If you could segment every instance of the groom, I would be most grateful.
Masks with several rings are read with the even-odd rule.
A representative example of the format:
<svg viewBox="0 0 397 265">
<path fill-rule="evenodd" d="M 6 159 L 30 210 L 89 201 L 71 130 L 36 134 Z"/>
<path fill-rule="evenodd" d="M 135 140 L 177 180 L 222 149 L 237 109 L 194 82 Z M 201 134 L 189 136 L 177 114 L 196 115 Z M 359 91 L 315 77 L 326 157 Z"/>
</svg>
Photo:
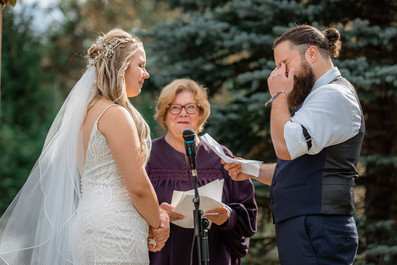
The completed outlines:
<svg viewBox="0 0 397 265">
<path fill-rule="evenodd" d="M 274 218 L 279 256 L 281 265 L 310 264 L 353 264 L 358 245 L 358 238 L 356 226 L 353 216 L 355 214 L 354 191 L 355 179 L 358 175 L 356 168 L 365 131 L 364 119 L 359 100 L 353 87 L 333 65 L 332 58 L 338 57 L 341 46 L 339 32 L 332 27 L 322 31 L 310 26 L 304 25 L 294 27 L 280 36 L 274 43 L 274 55 L 276 67 L 268 79 L 269 92 L 272 96 L 268 103 L 272 103 L 270 127 L 272 140 L 278 160 L 276 164 L 262 164 L 258 180 L 270 186 L 271 204 Z M 241 173 L 241 164 L 229 163 L 224 166 L 234 180 L 244 180 L 253 176 Z M 296 108 L 291 116 L 289 108 Z"/>
</svg>

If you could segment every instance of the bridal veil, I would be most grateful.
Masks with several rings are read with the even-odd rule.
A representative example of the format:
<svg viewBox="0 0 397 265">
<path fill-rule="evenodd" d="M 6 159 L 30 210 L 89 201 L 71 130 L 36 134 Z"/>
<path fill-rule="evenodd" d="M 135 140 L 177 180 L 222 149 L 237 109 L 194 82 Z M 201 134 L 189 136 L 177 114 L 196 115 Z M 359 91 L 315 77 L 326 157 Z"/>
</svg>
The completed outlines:
<svg viewBox="0 0 397 265">
<path fill-rule="evenodd" d="M 15 265 L 56 265 L 73 264 L 71 255 L 70 236 L 70 228 L 80 200 L 80 174 L 83 170 L 84 160 L 81 131 L 88 104 L 94 94 L 95 76 L 95 67 L 90 67 L 76 84 L 70 93 L 57 115 L 47 135 L 42 152 L 35 164 L 25 184 L 4 214 L 0 219 L 0 264 Z"/>
</svg>

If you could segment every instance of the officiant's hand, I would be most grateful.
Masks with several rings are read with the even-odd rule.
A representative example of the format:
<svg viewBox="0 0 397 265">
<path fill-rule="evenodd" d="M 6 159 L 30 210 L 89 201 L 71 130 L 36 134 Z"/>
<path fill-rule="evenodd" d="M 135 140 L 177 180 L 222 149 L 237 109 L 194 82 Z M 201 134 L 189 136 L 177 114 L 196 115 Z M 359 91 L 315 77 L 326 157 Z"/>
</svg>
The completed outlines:
<svg viewBox="0 0 397 265">
<path fill-rule="evenodd" d="M 241 173 L 242 168 L 242 164 L 240 162 L 239 164 L 233 163 L 226 163 L 225 161 L 221 160 L 221 162 L 224 166 L 225 170 L 227 170 L 231 178 L 236 181 L 243 181 L 251 178 L 253 176 L 243 173 Z M 241 159 L 242 160 L 241 158 L 237 158 L 237 159 Z"/>
<path fill-rule="evenodd" d="M 221 225 L 225 223 L 228 219 L 230 215 L 230 214 L 229 210 L 225 207 L 222 207 L 207 211 L 202 215 L 206 218 L 217 225 Z"/>
<path fill-rule="evenodd" d="M 160 208 L 166 211 L 169 216 L 170 220 L 170 222 L 177 220 L 183 219 L 184 217 L 185 216 L 174 212 L 172 212 L 175 207 L 165 202 L 163 202 L 162 204 L 161 202 Z"/>
</svg>

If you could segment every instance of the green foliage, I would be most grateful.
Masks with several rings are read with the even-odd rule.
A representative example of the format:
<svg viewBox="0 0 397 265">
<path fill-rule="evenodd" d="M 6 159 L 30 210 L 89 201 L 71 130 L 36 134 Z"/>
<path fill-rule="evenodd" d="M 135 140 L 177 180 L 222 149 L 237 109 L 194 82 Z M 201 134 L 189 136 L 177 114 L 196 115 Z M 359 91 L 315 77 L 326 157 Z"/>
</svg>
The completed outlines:
<svg viewBox="0 0 397 265">
<path fill-rule="evenodd" d="M 367 163 L 377 166 L 386 166 L 390 165 L 397 169 L 397 155 L 389 156 L 385 156 L 377 154 L 373 154 L 375 155 L 363 156 L 361 160 L 362 160 L 363 164 L 369 164 Z"/>
<path fill-rule="evenodd" d="M 151 129 L 151 135 L 152 139 L 154 139 L 164 135 L 164 132 L 160 125 L 158 125 L 156 120 L 154 119 L 155 109 L 155 99 L 151 91 L 147 91 L 146 86 L 146 80 L 145 83 L 145 90 L 141 92 L 141 93 L 138 97 L 132 98 L 130 99 L 131 103 L 135 106 L 142 115 L 144 119 L 148 122 L 149 126 Z"/>
<path fill-rule="evenodd" d="M 17 0 L 1 0 L 0 3 L 2 8 L 5 4 L 6 6 L 9 2 L 11 4 L 9 5 L 15 6 L 17 2 Z"/>
<path fill-rule="evenodd" d="M 165 2 L 169 2 L 170 8 L 182 8 L 186 11 L 191 11 L 193 12 L 197 10 L 204 10 L 208 8 L 213 8 L 221 4 L 224 4 L 228 2 L 227 0 L 204 0 L 200 1 L 190 0 L 169 0 Z"/>
<path fill-rule="evenodd" d="M 6 7 L 3 11 L 4 24 L 8 26 L 3 28 L 2 59 L 1 81 L 2 85 L 0 121 L 0 206 L 0 212 L 4 211 L 24 183 L 40 152 L 47 131 L 54 114 L 54 104 L 59 97 L 56 89 L 49 85 L 50 80 L 54 78 L 50 71 L 44 71 L 42 66 L 44 55 L 44 48 L 40 38 L 34 35 L 31 28 L 32 16 L 24 10 L 18 17 L 12 9 Z"/>
<path fill-rule="evenodd" d="M 269 121 L 270 114 L 268 109 L 265 109 L 264 104 L 269 96 L 268 93 L 257 93 L 250 96 L 244 96 L 240 94 L 233 95 L 233 104 L 223 106 L 212 104 L 212 113 L 207 125 L 207 132 L 214 137 L 223 143 L 227 143 L 228 148 L 234 150 L 235 156 L 247 157 L 247 154 L 250 158 L 271 161 L 275 156 L 273 150 L 272 144 L 270 140 Z M 231 124 L 240 129 L 232 131 L 228 130 Z M 263 154 L 269 154 L 266 158 Z"/>
<path fill-rule="evenodd" d="M 397 56 L 397 16 L 395 0 L 308 0 L 302 1 L 288 0 L 167 0 L 172 13 L 181 15 L 158 24 L 147 31 L 150 24 L 164 19 L 163 12 L 151 11 L 164 5 L 163 1 L 137 1 L 119 0 L 111 5 L 106 1 L 91 0 L 83 1 L 60 1 L 59 5 L 64 17 L 64 21 L 49 28 L 46 36 L 36 37 L 31 27 L 32 16 L 27 13 L 16 16 L 12 9 L 6 7 L 3 11 L 2 84 L 2 101 L 0 119 L 0 213 L 4 210 L 24 182 L 39 153 L 51 121 L 68 92 L 79 78 L 85 65 L 83 58 L 85 51 L 99 32 L 118 26 L 127 30 L 139 28 L 140 23 L 148 22 L 139 34 L 144 38 L 151 78 L 145 82 L 145 92 L 133 102 L 149 122 L 154 137 L 161 135 L 162 131 L 153 119 L 156 96 L 160 88 L 176 78 L 189 77 L 208 87 L 212 107 L 206 130 L 217 140 L 231 149 L 236 155 L 269 162 L 275 159 L 269 131 L 269 107 L 265 109 L 264 104 L 269 97 L 267 86 L 267 78 L 274 67 L 272 44 L 277 36 L 295 24 L 311 24 L 320 28 L 335 27 L 340 30 L 343 44 L 341 55 L 334 63 L 357 88 L 366 117 L 367 129 L 361 160 L 365 177 L 358 180 L 367 187 L 366 217 L 370 221 L 376 219 L 387 220 L 396 218 L 392 197 L 397 182 L 396 167 L 397 143 Z M 268 187 L 255 183 L 260 215 L 257 234 L 253 237 L 249 255 L 245 258 L 245 264 L 274 264 L 266 254 L 274 251 L 274 232 L 271 226 Z M 377 241 L 364 231 L 373 227 L 365 224 L 359 226 L 363 241 L 361 253 L 364 258 L 358 262 L 383 262 L 378 264 L 395 264 L 395 229 L 384 222 L 381 229 L 376 227 L 374 234 L 382 234 L 382 240 Z M 369 256 L 365 261 L 365 250 L 368 246 Z M 374 204 L 382 201 L 382 207 Z M 379 183 L 380 175 L 383 182 Z"/>
<path fill-rule="evenodd" d="M 364 241 L 359 243 L 364 246 L 360 247 L 366 249 L 365 253 L 365 257 L 359 258 L 357 259 L 356 264 L 363 265 L 370 265 L 374 264 L 378 265 L 395 264 L 397 263 L 397 233 L 395 227 L 395 220 L 385 220 L 374 222 L 365 221 L 362 219 L 357 221 L 357 225 L 361 231 L 365 231 L 366 236 L 371 242 L 369 243 Z"/>
<path fill-rule="evenodd" d="M 390 191 L 397 183 L 396 169 L 397 139 L 397 122 L 394 117 L 397 113 L 397 56 L 397 18 L 396 1 L 378 0 L 310 0 L 306 1 L 248 0 L 197 1 L 193 0 L 167 0 L 171 8 L 182 10 L 182 14 L 174 20 L 157 25 L 143 35 L 150 40 L 150 44 L 146 46 L 153 57 L 150 63 L 157 68 L 151 74 L 155 87 L 160 88 L 176 78 L 189 77 L 208 87 L 211 101 L 211 115 L 205 129 L 217 140 L 231 149 L 236 155 L 268 162 L 275 160 L 269 129 L 269 108 L 265 108 L 264 104 L 269 97 L 267 86 L 267 78 L 274 67 L 272 44 L 278 35 L 296 24 L 310 24 L 322 30 L 328 27 L 335 27 L 340 31 L 342 44 L 341 56 L 333 62 L 340 70 L 356 87 L 362 103 L 367 125 L 361 160 L 364 178 L 359 178 L 359 183 L 368 185 L 365 209 L 369 212 L 367 219 L 372 220 L 382 216 L 386 218 L 397 218 L 391 200 L 385 200 L 382 196 L 391 197 Z M 262 259 L 268 249 L 263 247 L 262 251 L 257 251 L 257 259 L 250 259 L 250 264 L 266 264 Z M 391 188 L 386 191 L 379 186 L 376 178 L 380 176 L 388 181 Z M 383 209 L 374 205 L 376 201 L 388 202 Z M 262 186 L 255 191 L 266 194 L 266 189 Z M 262 210 L 270 207 L 268 203 L 260 206 Z"/>
<path fill-rule="evenodd" d="M 119 0 L 115 2 L 91 0 L 81 1 L 77 0 L 60 1 L 56 8 L 63 17 L 62 22 L 50 24 L 44 33 L 39 36 L 34 27 L 33 16 L 37 16 L 38 6 L 27 5 L 17 10 L 6 6 L 3 10 L 2 62 L 1 81 L 2 85 L 0 119 L 0 214 L 4 211 L 24 183 L 40 153 L 46 134 L 55 115 L 61 106 L 63 101 L 76 82 L 80 78 L 85 67 L 84 54 L 91 44 L 102 32 L 107 32 L 110 28 L 118 27 L 130 32 L 144 24 L 148 27 L 153 23 L 163 19 L 169 12 L 161 12 L 164 5 L 151 0 L 139 1 Z M 150 122 L 150 126 L 154 126 L 152 104 L 154 100 L 151 95 L 146 95 L 140 100 L 136 101 L 138 108 Z M 45 12 L 52 12 L 51 8 Z M 147 84 L 151 81 L 145 83 L 145 90 Z M 156 16 L 151 15 L 156 12 Z"/>
<path fill-rule="evenodd" d="M 244 155 L 250 158 L 258 158 L 257 154 L 261 152 L 261 159 L 268 161 L 273 154 L 269 141 L 268 111 L 260 104 L 265 102 L 268 96 L 266 79 L 274 67 L 271 45 L 276 37 L 294 24 L 310 23 L 322 29 L 332 25 L 340 30 L 343 44 L 341 59 L 335 61 L 335 65 L 339 67 L 342 73 L 356 85 L 363 103 L 372 102 L 379 98 L 389 98 L 394 103 L 397 97 L 396 60 L 389 55 L 396 51 L 397 36 L 394 22 L 382 20 L 376 15 L 370 15 L 369 7 L 375 7 L 373 2 L 365 1 L 268 1 L 258 0 L 236 1 L 204 1 L 205 5 L 200 1 L 168 1 L 171 7 L 182 8 L 186 13 L 170 22 L 158 24 L 143 36 L 150 37 L 151 42 L 147 47 L 155 57 L 151 63 L 159 70 L 151 74 L 156 87 L 162 87 L 176 78 L 189 77 L 207 86 L 213 103 L 212 114 L 208 122 L 207 130 L 217 135 L 220 141 L 240 155 Z M 375 8 L 384 12 L 384 18 L 390 17 L 390 11 L 386 2 L 382 2 Z M 231 129 L 238 124 L 239 130 Z M 346 10 L 355 10 L 352 12 L 342 12 Z M 217 97 L 222 98 L 221 102 L 217 101 Z M 258 151 L 258 142 L 262 145 Z M 361 14 L 369 14 L 362 18 Z M 383 24 L 372 24 L 376 22 Z"/>
</svg>

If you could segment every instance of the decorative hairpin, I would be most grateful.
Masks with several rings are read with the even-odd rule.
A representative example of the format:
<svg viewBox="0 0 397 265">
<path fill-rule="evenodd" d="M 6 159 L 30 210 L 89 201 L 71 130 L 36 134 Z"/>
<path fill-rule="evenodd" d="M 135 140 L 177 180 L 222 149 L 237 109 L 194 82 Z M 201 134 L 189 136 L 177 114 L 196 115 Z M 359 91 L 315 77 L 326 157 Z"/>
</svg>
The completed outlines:
<svg viewBox="0 0 397 265">
<path fill-rule="evenodd" d="M 120 40 L 115 40 L 109 43 L 101 42 L 98 44 L 101 45 L 106 49 L 98 52 L 98 55 L 91 59 L 90 57 L 89 62 L 89 67 L 95 65 L 98 60 L 105 57 L 110 58 L 114 53 L 115 48 L 122 43 Z"/>
</svg>

